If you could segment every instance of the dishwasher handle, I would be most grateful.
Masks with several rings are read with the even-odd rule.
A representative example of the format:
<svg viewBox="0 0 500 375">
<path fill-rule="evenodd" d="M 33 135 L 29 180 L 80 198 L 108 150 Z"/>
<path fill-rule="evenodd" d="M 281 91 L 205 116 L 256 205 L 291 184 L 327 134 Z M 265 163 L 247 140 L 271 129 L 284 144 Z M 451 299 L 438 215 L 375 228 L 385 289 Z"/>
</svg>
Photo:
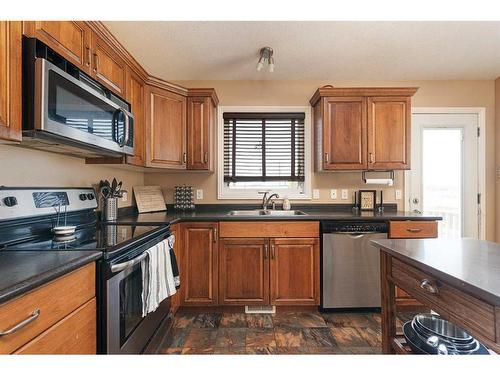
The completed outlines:
<svg viewBox="0 0 500 375">
<path fill-rule="evenodd" d="M 372 231 L 369 231 L 365 232 L 328 232 L 323 234 L 337 234 L 348 235 L 352 238 L 361 238 L 365 235 L 370 234 L 385 233 L 387 232 Z"/>
</svg>

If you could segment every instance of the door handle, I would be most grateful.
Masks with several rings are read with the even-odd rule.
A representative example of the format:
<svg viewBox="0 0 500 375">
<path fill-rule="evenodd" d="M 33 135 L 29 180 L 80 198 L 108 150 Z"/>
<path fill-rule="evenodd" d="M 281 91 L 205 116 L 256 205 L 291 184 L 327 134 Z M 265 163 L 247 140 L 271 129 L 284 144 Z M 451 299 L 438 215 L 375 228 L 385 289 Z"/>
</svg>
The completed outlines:
<svg viewBox="0 0 500 375">
<path fill-rule="evenodd" d="M 94 58 L 94 71 L 97 72 L 99 67 L 99 59 L 97 53 L 95 53 L 93 54 Z"/>
<path fill-rule="evenodd" d="M 185 151 L 183 154 L 183 164 L 186 164 L 187 162 L 187 154 Z"/>
<path fill-rule="evenodd" d="M 266 243 L 264 246 L 264 259 L 268 259 L 268 246 Z"/>
<path fill-rule="evenodd" d="M 329 161 L 329 154 L 327 151 L 325 154 L 325 163 L 327 163 L 328 165 Z"/>
<path fill-rule="evenodd" d="M 274 259 L 275 259 L 275 246 L 273 243 L 271 246 L 271 258 Z"/>
<path fill-rule="evenodd" d="M 208 161 L 208 152 L 205 152 L 204 155 L 204 163 L 207 163 Z"/>
<path fill-rule="evenodd" d="M 372 154 L 370 151 L 369 156 L 369 160 L 370 164 L 373 164 L 374 162 L 373 152 Z"/>
<path fill-rule="evenodd" d="M 90 66 L 91 62 L 91 54 L 90 47 L 88 46 L 86 46 L 86 61 L 87 59 L 86 64 L 88 66 Z"/>
<path fill-rule="evenodd" d="M 0 337 L 6 336 L 7 335 L 12 334 L 29 324 L 35 320 L 39 317 L 41 312 L 40 309 L 35 309 L 30 316 L 6 331 L 0 331 Z"/>
<path fill-rule="evenodd" d="M 213 228 L 213 242 L 216 243 L 218 239 L 218 230 L 217 228 Z"/>
</svg>

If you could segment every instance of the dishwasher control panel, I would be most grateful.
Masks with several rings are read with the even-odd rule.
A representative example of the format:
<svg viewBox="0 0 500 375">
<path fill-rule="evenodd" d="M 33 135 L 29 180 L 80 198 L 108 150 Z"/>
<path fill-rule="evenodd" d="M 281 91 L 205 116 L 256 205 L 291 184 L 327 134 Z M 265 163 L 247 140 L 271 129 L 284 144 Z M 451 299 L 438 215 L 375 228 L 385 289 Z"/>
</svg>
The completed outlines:
<svg viewBox="0 0 500 375">
<path fill-rule="evenodd" d="M 371 233 L 369 232 L 388 233 L 388 227 L 387 222 L 383 221 L 357 222 L 359 221 L 327 221 L 321 223 L 321 229 L 322 233 L 336 233 L 340 232 L 347 233 Z"/>
</svg>

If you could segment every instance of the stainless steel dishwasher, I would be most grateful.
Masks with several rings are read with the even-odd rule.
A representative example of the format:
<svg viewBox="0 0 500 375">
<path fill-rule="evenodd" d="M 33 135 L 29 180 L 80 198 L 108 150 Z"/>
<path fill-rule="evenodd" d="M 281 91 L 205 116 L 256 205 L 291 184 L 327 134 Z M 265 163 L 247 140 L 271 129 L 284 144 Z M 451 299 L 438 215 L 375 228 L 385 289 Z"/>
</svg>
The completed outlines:
<svg viewBox="0 0 500 375">
<path fill-rule="evenodd" d="M 379 221 L 373 222 L 349 222 L 327 221 L 321 223 L 322 233 L 322 309 L 349 308 L 377 308 L 381 306 L 380 289 L 380 260 L 379 249 L 370 244 L 369 240 L 387 238 L 387 223 Z"/>
</svg>

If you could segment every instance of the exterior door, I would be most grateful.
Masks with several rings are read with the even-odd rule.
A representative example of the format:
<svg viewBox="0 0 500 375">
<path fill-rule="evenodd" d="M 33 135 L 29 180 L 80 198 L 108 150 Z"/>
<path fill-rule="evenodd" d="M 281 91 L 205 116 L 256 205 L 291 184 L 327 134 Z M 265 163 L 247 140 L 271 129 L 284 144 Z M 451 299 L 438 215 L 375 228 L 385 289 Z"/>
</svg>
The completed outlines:
<svg viewBox="0 0 500 375">
<path fill-rule="evenodd" d="M 270 277 L 271 305 L 315 305 L 319 304 L 319 240 L 315 238 L 278 238 L 270 240 Z"/>
<path fill-rule="evenodd" d="M 267 239 L 255 238 L 246 238 L 229 239 L 221 239 L 219 247 L 219 304 L 249 305 L 269 304 L 269 247 Z"/>
<path fill-rule="evenodd" d="M 414 145 L 412 155 L 413 166 L 410 174 L 409 209 L 420 211 L 430 215 L 442 216 L 443 220 L 439 222 L 439 237 L 446 238 L 473 237 L 478 239 L 480 220 L 478 198 L 478 114 L 453 114 L 414 114 L 412 134 Z"/>
<path fill-rule="evenodd" d="M 182 292 L 182 305 L 217 305 L 217 299 L 218 274 L 217 263 L 217 250 L 218 246 L 217 231 L 218 223 L 189 223 L 183 225 L 183 236 L 182 240 L 183 250 L 181 258 L 182 264 L 181 274 Z"/>
<path fill-rule="evenodd" d="M 336 97 L 334 98 L 325 98 L 324 102 L 323 147 L 323 169 L 330 170 L 366 169 L 367 164 L 366 153 L 366 99 L 362 97 Z"/>
</svg>

